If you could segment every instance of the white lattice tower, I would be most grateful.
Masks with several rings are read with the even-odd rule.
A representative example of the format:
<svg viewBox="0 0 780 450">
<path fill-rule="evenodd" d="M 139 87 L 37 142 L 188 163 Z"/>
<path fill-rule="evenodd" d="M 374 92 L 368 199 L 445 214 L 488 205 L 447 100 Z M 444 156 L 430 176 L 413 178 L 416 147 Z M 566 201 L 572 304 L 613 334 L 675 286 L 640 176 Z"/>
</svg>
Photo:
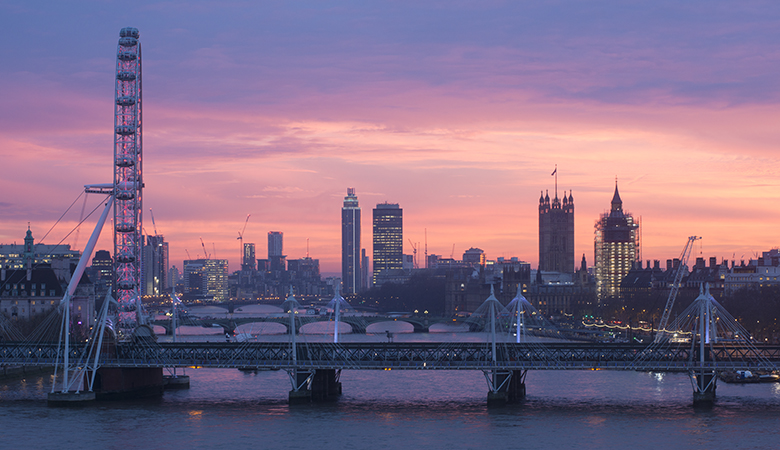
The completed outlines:
<svg viewBox="0 0 780 450">
<path fill-rule="evenodd" d="M 125 332 L 134 328 L 137 323 L 135 311 L 140 308 L 141 261 L 142 243 L 142 195 L 143 181 L 142 158 L 142 85 L 141 46 L 138 40 L 140 32 L 135 28 L 126 27 L 120 30 L 117 52 L 115 101 L 114 176 L 115 203 L 114 210 L 114 286 L 118 302 L 118 327 Z"/>
</svg>

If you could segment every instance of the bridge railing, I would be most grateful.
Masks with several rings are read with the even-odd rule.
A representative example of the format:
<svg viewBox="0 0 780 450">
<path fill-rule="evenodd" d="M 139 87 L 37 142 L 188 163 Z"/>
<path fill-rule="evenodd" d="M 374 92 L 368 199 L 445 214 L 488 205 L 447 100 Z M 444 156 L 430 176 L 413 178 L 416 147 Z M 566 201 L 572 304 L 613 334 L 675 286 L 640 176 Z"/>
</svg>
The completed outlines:
<svg viewBox="0 0 780 450">
<path fill-rule="evenodd" d="M 780 346 L 755 346 L 751 348 L 734 345 L 715 346 L 711 348 L 709 361 L 699 362 L 694 350 L 686 346 L 648 350 L 645 346 L 632 344 L 585 344 L 579 343 L 539 345 L 505 343 L 497 347 L 494 365 L 491 346 L 481 343 L 449 343 L 445 345 L 434 343 L 300 343 L 296 347 L 297 359 L 294 364 L 289 343 L 153 343 L 149 344 L 119 344 L 102 358 L 101 366 L 110 367 L 212 367 L 229 368 L 246 367 L 269 368 L 410 369 L 483 369 L 488 368 L 558 370 L 591 369 L 620 369 L 658 371 L 673 371 L 706 368 L 725 370 L 735 369 L 776 370 L 780 365 Z M 43 344 L 0 343 L 0 365 L 53 365 L 58 357 L 56 344 Z M 84 351 L 83 346 L 71 346 L 71 360 L 80 360 Z"/>
</svg>

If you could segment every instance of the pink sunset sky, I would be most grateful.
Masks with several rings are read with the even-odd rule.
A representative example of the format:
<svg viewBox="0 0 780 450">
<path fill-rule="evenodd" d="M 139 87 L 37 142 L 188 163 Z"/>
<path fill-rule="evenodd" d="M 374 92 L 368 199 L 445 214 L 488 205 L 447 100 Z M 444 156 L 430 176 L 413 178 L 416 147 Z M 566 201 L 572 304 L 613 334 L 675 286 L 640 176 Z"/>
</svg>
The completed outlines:
<svg viewBox="0 0 780 450">
<path fill-rule="evenodd" d="M 323 273 L 340 273 L 341 249 L 340 208 L 348 187 L 355 187 L 362 209 L 363 245 L 371 255 L 371 210 L 379 202 L 399 203 L 404 210 L 405 253 L 413 253 L 408 239 L 423 246 L 427 228 L 428 252 L 458 258 L 469 247 L 481 247 L 490 259 L 515 256 L 536 266 L 538 255 L 538 199 L 541 191 L 554 189 L 553 169 L 558 166 L 559 190 L 574 191 L 576 260 L 583 254 L 593 264 L 593 224 L 609 207 L 617 176 L 625 210 L 642 217 L 643 260 L 677 258 L 689 235 L 703 236 L 692 256 L 744 259 L 778 246 L 780 151 L 780 4 L 775 2 L 564 2 L 177 2 L 8 2 L 0 4 L 0 147 L 1 154 L 0 243 L 21 243 L 28 223 L 39 241 L 88 184 L 110 182 L 112 176 L 114 75 L 118 31 L 127 25 L 140 29 L 143 52 L 144 146 L 144 228 L 152 234 L 149 208 L 153 208 L 157 229 L 170 243 L 172 265 L 203 255 L 200 239 L 235 271 L 240 251 L 237 236 L 250 213 L 244 242 L 256 242 L 258 257 L 266 255 L 268 230 L 284 232 L 284 251 L 291 259 L 309 256 L 319 259 Z M 90 197 L 86 205 L 80 200 L 43 242 L 56 245 L 101 199 Z M 63 242 L 82 250 L 94 225 L 94 216 Z M 112 249 L 110 228 L 106 226 L 97 249 Z"/>
</svg>

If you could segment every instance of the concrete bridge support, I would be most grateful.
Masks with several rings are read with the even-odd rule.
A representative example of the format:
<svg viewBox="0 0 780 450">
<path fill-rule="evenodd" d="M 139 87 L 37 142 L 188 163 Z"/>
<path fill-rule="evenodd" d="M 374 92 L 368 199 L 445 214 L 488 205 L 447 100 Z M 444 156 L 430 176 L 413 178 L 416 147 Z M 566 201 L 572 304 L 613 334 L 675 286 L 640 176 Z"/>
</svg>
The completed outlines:
<svg viewBox="0 0 780 450">
<path fill-rule="evenodd" d="M 146 397 L 161 396 L 164 389 L 163 368 L 101 368 L 97 371 L 94 388 L 97 400 L 115 400 L 130 399 Z"/>
<path fill-rule="evenodd" d="M 495 371 L 486 371 L 485 375 L 488 382 L 489 389 L 487 397 L 487 403 L 488 407 L 495 407 L 518 402 L 524 400 L 526 393 L 525 379 L 527 374 L 527 370 L 509 370 L 503 371 L 497 370 Z"/>
<path fill-rule="evenodd" d="M 312 401 L 323 401 L 334 400 L 342 394 L 342 387 L 340 379 L 341 370 L 331 369 L 326 369 L 324 370 L 317 370 L 314 375 L 311 386 L 312 396 Z"/>
<path fill-rule="evenodd" d="M 705 407 L 712 406 L 714 403 L 716 398 L 717 374 L 714 370 L 691 370 L 689 373 L 693 388 L 693 405 L 699 407 Z"/>
<path fill-rule="evenodd" d="M 288 399 L 291 404 L 298 403 L 320 402 L 334 400 L 338 398 L 342 392 L 342 386 L 340 380 L 341 370 L 333 369 L 319 369 L 312 371 L 291 371 L 290 375 L 293 382 L 293 388 L 289 393 Z"/>
<path fill-rule="evenodd" d="M 314 375 L 314 371 L 301 371 L 294 369 L 287 372 L 293 385 L 293 389 L 289 391 L 288 398 L 289 404 L 309 403 L 312 401 L 312 392 L 310 387 Z"/>
</svg>

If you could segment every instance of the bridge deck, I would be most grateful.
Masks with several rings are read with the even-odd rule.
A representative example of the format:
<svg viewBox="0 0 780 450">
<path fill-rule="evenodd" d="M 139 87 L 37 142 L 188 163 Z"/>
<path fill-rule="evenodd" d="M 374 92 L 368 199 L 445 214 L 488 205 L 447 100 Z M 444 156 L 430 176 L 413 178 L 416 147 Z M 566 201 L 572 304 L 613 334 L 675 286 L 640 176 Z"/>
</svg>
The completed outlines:
<svg viewBox="0 0 780 450">
<path fill-rule="evenodd" d="M 189 367 L 234 368 L 251 367 L 273 369 L 418 369 L 478 370 L 501 369 L 585 370 L 600 369 L 666 371 L 685 371 L 705 368 L 723 370 L 735 369 L 776 370 L 780 367 L 780 346 L 772 345 L 750 347 L 731 344 L 718 344 L 707 349 L 707 360 L 701 365 L 696 349 L 686 346 L 657 348 L 653 346 L 634 344 L 577 343 L 527 344 L 502 343 L 497 346 L 494 364 L 491 345 L 483 343 L 452 343 L 301 343 L 297 345 L 295 362 L 289 343 L 168 343 L 122 344 L 106 348 L 101 357 L 102 367 Z M 57 362 L 57 348 L 55 344 L 0 343 L 0 365 L 20 364 L 27 365 L 51 365 Z M 78 361 L 84 357 L 84 347 L 72 347 L 70 354 L 71 361 Z"/>
</svg>

